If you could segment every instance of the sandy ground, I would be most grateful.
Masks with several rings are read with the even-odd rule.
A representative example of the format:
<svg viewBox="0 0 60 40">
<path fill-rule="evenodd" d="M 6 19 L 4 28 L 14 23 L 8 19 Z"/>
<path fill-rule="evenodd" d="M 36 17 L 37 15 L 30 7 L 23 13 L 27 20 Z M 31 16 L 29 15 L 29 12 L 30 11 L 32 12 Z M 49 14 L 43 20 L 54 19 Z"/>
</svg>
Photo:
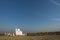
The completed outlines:
<svg viewBox="0 0 60 40">
<path fill-rule="evenodd" d="M 54 35 L 53 36 L 51 35 L 49 36 L 16 36 L 12 37 L 6 36 L 0 36 L 0 40 L 60 40 L 60 35 L 56 35 L 58 36 Z"/>
</svg>

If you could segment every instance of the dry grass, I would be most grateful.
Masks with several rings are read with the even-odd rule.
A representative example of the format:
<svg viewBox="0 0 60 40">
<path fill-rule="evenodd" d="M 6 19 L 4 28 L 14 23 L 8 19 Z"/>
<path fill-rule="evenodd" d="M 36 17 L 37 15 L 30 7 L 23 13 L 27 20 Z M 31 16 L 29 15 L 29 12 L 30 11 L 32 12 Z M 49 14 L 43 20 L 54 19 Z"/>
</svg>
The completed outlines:
<svg viewBox="0 0 60 40">
<path fill-rule="evenodd" d="M 0 40 L 60 40 L 60 35 L 55 35 L 51 36 L 16 36 L 12 37 L 6 36 L 0 36 Z"/>
</svg>

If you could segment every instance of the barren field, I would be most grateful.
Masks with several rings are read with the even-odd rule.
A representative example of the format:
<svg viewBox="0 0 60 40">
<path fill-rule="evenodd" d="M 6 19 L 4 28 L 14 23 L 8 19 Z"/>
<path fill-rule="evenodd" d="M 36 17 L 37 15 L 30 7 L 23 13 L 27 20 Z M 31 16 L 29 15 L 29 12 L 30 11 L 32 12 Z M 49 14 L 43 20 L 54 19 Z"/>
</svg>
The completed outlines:
<svg viewBox="0 0 60 40">
<path fill-rule="evenodd" d="M 16 36 L 12 37 L 6 36 L 0 36 L 0 40 L 60 40 L 60 35 L 56 35 L 58 36 L 54 35 L 52 36 Z"/>
</svg>

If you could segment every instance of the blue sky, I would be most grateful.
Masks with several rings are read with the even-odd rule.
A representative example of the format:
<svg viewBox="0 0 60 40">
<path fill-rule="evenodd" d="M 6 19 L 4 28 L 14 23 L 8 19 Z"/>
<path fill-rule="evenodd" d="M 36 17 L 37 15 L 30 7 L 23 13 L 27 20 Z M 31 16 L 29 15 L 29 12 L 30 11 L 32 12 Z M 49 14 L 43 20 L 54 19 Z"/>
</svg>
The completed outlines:
<svg viewBox="0 0 60 40">
<path fill-rule="evenodd" d="M 59 31 L 60 29 L 60 0 L 0 0 L 0 31 L 4 31 L 2 32 L 7 31 L 14 31 L 17 24 L 20 26 L 17 26 L 23 30 L 23 31 L 30 32 L 39 32 L 52 31 Z"/>
</svg>

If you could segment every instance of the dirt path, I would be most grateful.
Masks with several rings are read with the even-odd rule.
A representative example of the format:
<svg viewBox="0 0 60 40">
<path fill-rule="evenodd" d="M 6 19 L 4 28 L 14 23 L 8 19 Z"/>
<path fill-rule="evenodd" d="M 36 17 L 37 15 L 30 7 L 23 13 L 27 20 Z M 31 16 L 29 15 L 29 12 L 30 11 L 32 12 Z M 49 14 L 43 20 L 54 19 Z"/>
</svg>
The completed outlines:
<svg viewBox="0 0 60 40">
<path fill-rule="evenodd" d="M 6 36 L 0 36 L 0 40 L 60 40 L 60 36 L 16 36 L 12 37 Z"/>
</svg>

